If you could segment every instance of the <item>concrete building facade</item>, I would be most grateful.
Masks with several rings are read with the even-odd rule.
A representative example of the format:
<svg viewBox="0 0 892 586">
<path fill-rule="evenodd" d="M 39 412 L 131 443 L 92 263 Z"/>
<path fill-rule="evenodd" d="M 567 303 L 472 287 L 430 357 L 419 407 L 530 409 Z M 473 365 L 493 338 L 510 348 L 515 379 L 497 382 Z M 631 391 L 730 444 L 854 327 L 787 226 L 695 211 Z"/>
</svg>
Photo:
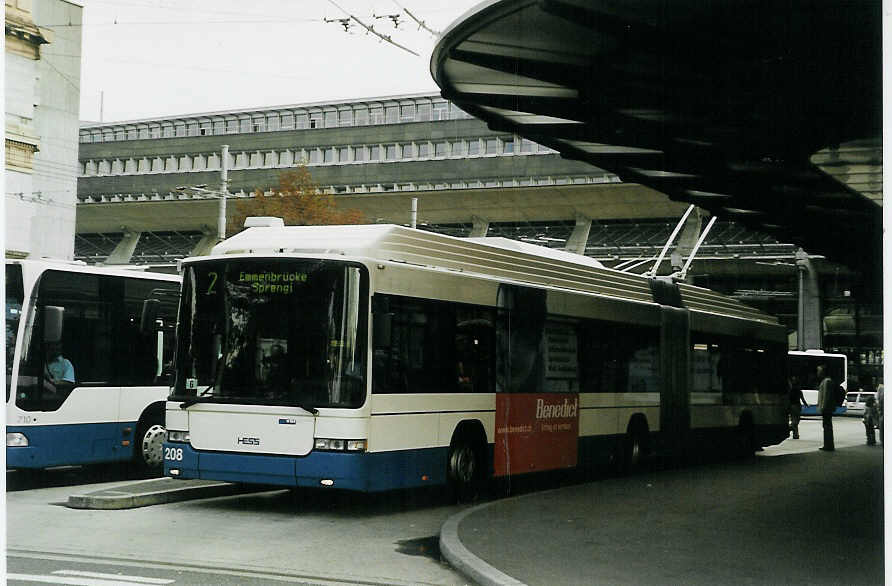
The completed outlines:
<svg viewBox="0 0 892 586">
<path fill-rule="evenodd" d="M 6 0 L 6 190 L 5 250 L 8 257 L 38 257 L 73 258 L 76 205 L 80 78 L 81 28 L 82 5 L 62 0 Z M 51 26 L 64 22 L 67 26 Z"/>
<path fill-rule="evenodd" d="M 161 263 L 204 252 L 215 241 L 222 145 L 228 145 L 229 198 L 247 198 L 256 189 L 272 189 L 283 171 L 305 163 L 319 187 L 333 194 L 340 207 L 361 210 L 367 222 L 409 223 L 412 200 L 417 200 L 419 227 L 459 236 L 476 235 L 503 236 L 584 253 L 612 267 L 640 272 L 655 268 L 659 274 L 668 274 L 681 265 L 709 216 L 692 214 L 678 244 L 658 268 L 653 263 L 687 206 L 641 185 L 620 183 L 616 176 L 587 163 L 565 159 L 551 149 L 508 132 L 493 130 L 434 93 L 218 112 L 81 126 L 76 257 L 89 262 L 120 262 Z M 732 295 L 779 316 L 792 332 L 808 328 L 810 343 L 859 355 L 863 346 L 873 349 L 872 365 L 878 363 L 879 334 L 871 323 L 876 310 L 858 306 L 851 296 L 853 276 L 845 268 L 805 255 L 816 274 L 822 308 L 807 326 L 799 323 L 799 246 L 748 230 L 734 222 L 719 217 L 691 268 L 691 281 Z M 860 331 L 827 330 L 827 317 L 837 313 L 852 314 L 861 311 Z"/>
</svg>

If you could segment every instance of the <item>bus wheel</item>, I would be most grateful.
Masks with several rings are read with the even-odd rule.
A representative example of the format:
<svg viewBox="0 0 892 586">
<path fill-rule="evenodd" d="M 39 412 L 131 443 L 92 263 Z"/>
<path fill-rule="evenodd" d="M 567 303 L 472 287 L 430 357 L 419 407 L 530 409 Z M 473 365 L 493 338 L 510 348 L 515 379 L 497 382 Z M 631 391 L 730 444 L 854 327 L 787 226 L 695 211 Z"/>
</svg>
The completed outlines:
<svg viewBox="0 0 892 586">
<path fill-rule="evenodd" d="M 619 460 L 619 469 L 622 474 L 633 474 L 638 472 L 642 469 L 644 461 L 648 453 L 647 437 L 647 430 L 645 426 L 632 424 L 629 428 L 621 443 L 621 452 Z"/>
<path fill-rule="evenodd" d="M 139 423 L 135 437 L 134 456 L 135 464 L 139 470 L 148 473 L 159 473 L 163 464 L 163 445 L 166 435 L 166 428 L 158 421 L 149 420 Z"/>
<path fill-rule="evenodd" d="M 460 438 L 450 446 L 447 464 L 447 478 L 450 498 L 454 498 L 460 502 L 471 502 L 479 496 L 482 473 L 482 463 L 479 451 L 471 440 L 467 438 Z"/>
</svg>

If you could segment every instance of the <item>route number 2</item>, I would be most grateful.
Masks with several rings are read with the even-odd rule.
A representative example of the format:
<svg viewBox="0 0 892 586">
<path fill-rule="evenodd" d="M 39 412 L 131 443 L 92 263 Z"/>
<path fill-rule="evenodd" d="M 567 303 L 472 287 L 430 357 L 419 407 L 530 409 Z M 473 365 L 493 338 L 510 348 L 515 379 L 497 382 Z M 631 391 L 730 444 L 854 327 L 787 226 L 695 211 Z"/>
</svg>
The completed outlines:
<svg viewBox="0 0 892 586">
<path fill-rule="evenodd" d="M 183 461 L 183 448 L 174 448 L 166 447 L 164 453 L 164 459 L 172 461 Z"/>
</svg>

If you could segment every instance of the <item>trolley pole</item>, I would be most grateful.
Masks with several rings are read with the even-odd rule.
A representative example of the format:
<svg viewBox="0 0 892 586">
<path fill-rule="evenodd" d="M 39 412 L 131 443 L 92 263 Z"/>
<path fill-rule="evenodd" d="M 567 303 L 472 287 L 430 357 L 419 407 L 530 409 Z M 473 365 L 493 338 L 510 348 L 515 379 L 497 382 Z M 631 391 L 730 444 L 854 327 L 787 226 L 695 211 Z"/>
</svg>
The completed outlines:
<svg viewBox="0 0 892 586">
<path fill-rule="evenodd" d="M 219 198 L 218 215 L 218 238 L 220 242 L 226 238 L 226 201 L 228 193 L 228 165 L 229 145 L 222 145 L 221 172 L 221 185 Z"/>
</svg>

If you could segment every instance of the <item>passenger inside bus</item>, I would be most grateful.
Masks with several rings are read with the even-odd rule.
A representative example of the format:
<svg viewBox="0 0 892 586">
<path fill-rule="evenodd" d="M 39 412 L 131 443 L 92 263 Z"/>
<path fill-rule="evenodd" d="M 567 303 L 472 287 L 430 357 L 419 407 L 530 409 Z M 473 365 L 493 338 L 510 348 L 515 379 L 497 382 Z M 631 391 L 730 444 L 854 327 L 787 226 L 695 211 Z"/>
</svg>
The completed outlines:
<svg viewBox="0 0 892 586">
<path fill-rule="evenodd" d="M 74 386 L 76 379 L 73 365 L 68 359 L 63 356 L 61 352 L 62 348 L 60 343 L 56 342 L 49 342 L 46 347 L 46 355 L 45 372 L 48 382 L 52 384 L 57 391 L 68 391 Z"/>
</svg>

